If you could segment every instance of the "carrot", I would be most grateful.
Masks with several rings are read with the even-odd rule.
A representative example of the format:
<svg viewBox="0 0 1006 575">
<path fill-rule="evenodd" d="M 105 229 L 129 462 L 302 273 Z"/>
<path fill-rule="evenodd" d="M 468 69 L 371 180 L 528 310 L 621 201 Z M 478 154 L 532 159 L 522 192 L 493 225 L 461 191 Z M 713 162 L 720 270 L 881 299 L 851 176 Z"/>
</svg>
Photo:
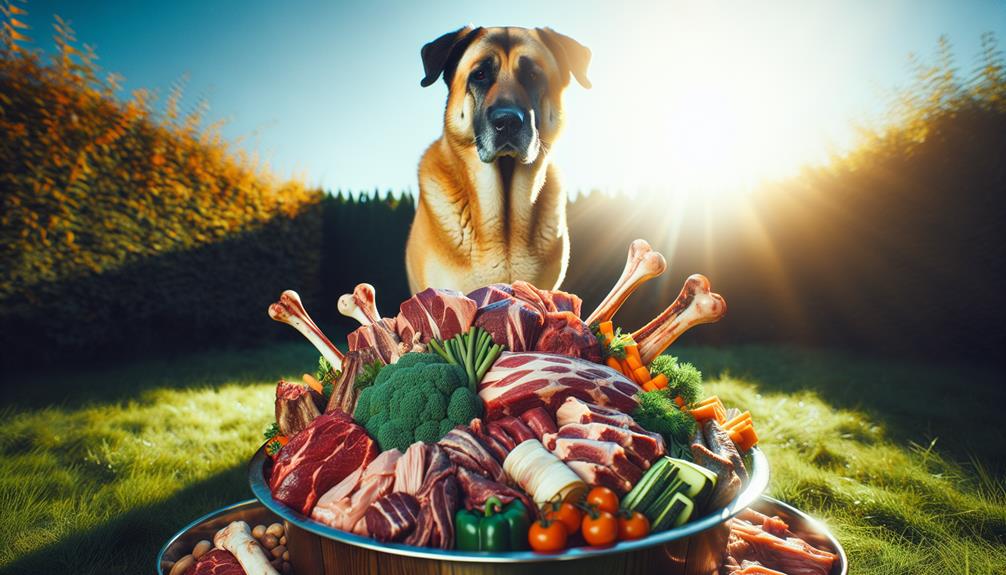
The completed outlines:
<svg viewBox="0 0 1006 575">
<path fill-rule="evenodd" d="M 753 426 L 746 426 L 741 432 L 742 442 L 742 450 L 747 451 L 749 450 L 758 443 L 758 438 Z"/>
<path fill-rule="evenodd" d="M 663 389 L 667 387 L 668 383 L 669 383 L 667 377 L 662 373 L 652 378 L 651 382 L 659 389 Z"/>
<path fill-rule="evenodd" d="M 633 379 L 632 373 L 633 371 L 628 365 L 627 360 L 623 359 L 618 360 L 621 366 L 622 373 L 631 379 Z"/>
<path fill-rule="evenodd" d="M 635 356 L 627 352 L 626 353 L 626 362 L 631 370 L 634 372 L 643 367 L 642 362 L 638 358 L 638 351 Z"/>
<path fill-rule="evenodd" d="M 302 379 L 306 385 L 307 385 L 312 389 L 321 394 L 323 394 L 323 386 L 316 378 L 309 374 L 306 373 L 302 375 Z"/>
<path fill-rule="evenodd" d="M 675 403 L 677 404 L 679 408 L 684 408 L 685 406 L 685 402 L 683 398 L 679 395 L 674 398 Z"/>
<path fill-rule="evenodd" d="M 606 321 L 599 323 L 598 328 L 600 333 L 606 336 L 607 340 L 609 341 L 614 338 L 614 334 L 612 321 Z"/>
<path fill-rule="evenodd" d="M 649 371 L 645 366 L 640 366 L 632 372 L 634 379 L 639 383 L 647 382 L 650 381 L 650 376 Z"/>
<path fill-rule="evenodd" d="M 643 363 L 641 357 L 639 353 L 637 344 L 633 343 L 633 344 L 625 346 L 626 356 L 633 359 L 642 366 Z"/>
<path fill-rule="evenodd" d="M 622 366 L 618 359 L 613 357 L 607 357 L 606 364 L 613 369 L 621 373 L 623 372 Z"/>
<path fill-rule="evenodd" d="M 701 406 L 689 411 L 689 412 L 696 420 L 700 422 L 712 419 L 716 419 L 716 406 L 712 404 Z"/>
<path fill-rule="evenodd" d="M 723 425 L 724 429 L 729 430 L 736 428 L 739 429 L 745 425 L 752 422 L 752 420 L 749 410 L 742 413 L 729 420 Z"/>
<path fill-rule="evenodd" d="M 642 384 L 642 386 L 643 390 L 648 392 L 655 391 L 658 389 L 653 385 L 652 381 L 648 381 Z"/>
<path fill-rule="evenodd" d="M 703 406 L 712 403 L 718 403 L 722 406 L 721 400 L 715 394 L 697 403 L 697 406 Z"/>
</svg>

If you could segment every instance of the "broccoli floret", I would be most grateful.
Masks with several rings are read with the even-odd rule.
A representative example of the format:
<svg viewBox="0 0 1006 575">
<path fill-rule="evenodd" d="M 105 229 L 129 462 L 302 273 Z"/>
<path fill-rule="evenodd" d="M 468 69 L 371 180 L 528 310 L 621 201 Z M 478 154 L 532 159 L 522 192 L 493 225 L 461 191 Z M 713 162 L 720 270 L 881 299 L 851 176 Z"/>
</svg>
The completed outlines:
<svg viewBox="0 0 1006 575">
<path fill-rule="evenodd" d="M 381 425 L 377 433 L 377 439 L 378 443 L 384 451 L 392 449 L 398 449 L 404 452 L 414 441 L 413 422 L 403 419 L 393 419 Z"/>
<path fill-rule="evenodd" d="M 439 432 L 439 420 L 428 420 L 423 422 L 414 430 L 414 437 L 415 441 L 421 441 L 427 443 L 433 443 L 439 440 L 444 435 Z"/>
<path fill-rule="evenodd" d="M 382 450 L 397 448 L 403 450 L 416 440 L 435 442 L 457 424 L 467 424 L 471 419 L 481 416 L 482 401 L 466 387 L 467 375 L 462 367 L 445 363 L 435 354 L 413 354 L 405 354 L 399 362 L 383 367 L 372 384 L 359 393 L 354 416 L 376 440 Z M 407 356 L 422 356 L 411 358 L 405 362 Z"/>
<path fill-rule="evenodd" d="M 460 425 L 468 424 L 472 419 L 480 416 L 482 411 L 482 401 L 478 396 L 466 387 L 459 387 L 451 394 L 447 409 L 447 419 L 455 424 Z"/>
<path fill-rule="evenodd" d="M 413 352 L 402 355 L 401 358 L 394 364 L 400 368 L 405 367 L 411 367 L 418 364 L 427 364 L 425 365 L 442 363 L 446 364 L 446 361 L 436 353 L 428 353 Z"/>
<path fill-rule="evenodd" d="M 668 355 L 662 355 L 653 359 L 649 366 L 652 375 L 663 374 L 668 380 L 668 385 L 664 391 L 672 397 L 681 396 L 687 405 L 691 405 L 699 401 L 703 395 L 701 372 L 690 363 L 679 363 L 676 357 Z"/>
<path fill-rule="evenodd" d="M 696 422 L 692 416 L 679 408 L 670 395 L 664 390 L 648 392 L 637 394 L 639 404 L 632 414 L 633 419 L 646 430 L 660 434 L 664 437 L 669 449 L 681 444 L 687 445 L 696 428 Z"/>
</svg>

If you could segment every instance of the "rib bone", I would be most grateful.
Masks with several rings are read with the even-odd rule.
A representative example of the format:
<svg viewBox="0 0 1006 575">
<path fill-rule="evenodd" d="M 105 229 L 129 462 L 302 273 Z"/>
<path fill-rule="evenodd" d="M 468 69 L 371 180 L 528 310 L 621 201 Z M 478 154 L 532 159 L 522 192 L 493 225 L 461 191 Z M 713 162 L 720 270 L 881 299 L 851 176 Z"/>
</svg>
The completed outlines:
<svg viewBox="0 0 1006 575">
<path fill-rule="evenodd" d="M 338 301 L 338 310 L 342 315 L 356 319 L 363 325 L 369 325 L 379 322 L 381 317 L 377 310 L 375 298 L 376 296 L 375 288 L 370 284 L 366 283 L 359 283 L 351 294 L 345 294 L 340 297 Z"/>
<path fill-rule="evenodd" d="M 270 317 L 275 320 L 292 326 L 312 343 L 335 370 L 341 370 L 343 355 L 320 330 L 307 313 L 298 294 L 291 290 L 286 290 L 281 295 L 279 301 L 270 305 L 268 311 Z"/>
<path fill-rule="evenodd" d="M 610 320 L 625 301 L 637 288 L 645 282 L 663 273 L 667 266 L 665 258 L 658 252 L 653 251 L 649 243 L 642 239 L 636 239 L 630 245 L 625 266 L 620 277 L 610 292 L 586 320 L 587 325 L 592 325 L 596 322 L 602 322 Z"/>
<path fill-rule="evenodd" d="M 234 521 L 225 528 L 219 531 L 214 537 L 214 543 L 216 547 L 228 551 L 233 554 L 247 575 L 279 575 L 278 571 L 273 567 L 259 543 L 253 538 L 248 524 L 243 521 Z"/>
<path fill-rule="evenodd" d="M 725 300 L 719 295 L 711 292 L 709 280 L 703 275 L 693 274 L 686 281 L 677 299 L 660 315 L 632 334 L 644 364 L 648 363 L 663 352 L 668 347 L 683 333 L 695 325 L 716 322 L 724 316 L 727 308 Z"/>
</svg>

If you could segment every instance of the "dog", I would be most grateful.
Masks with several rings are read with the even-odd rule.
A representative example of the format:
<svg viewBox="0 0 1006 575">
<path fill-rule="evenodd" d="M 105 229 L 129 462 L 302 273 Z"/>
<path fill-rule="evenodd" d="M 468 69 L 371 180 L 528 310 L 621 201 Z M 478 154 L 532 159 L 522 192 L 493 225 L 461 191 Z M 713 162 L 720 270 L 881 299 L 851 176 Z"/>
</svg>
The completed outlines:
<svg viewBox="0 0 1006 575">
<path fill-rule="evenodd" d="M 419 199 L 406 246 L 406 266 L 410 290 L 415 293 L 429 287 L 457 289 L 466 293 L 484 285 L 524 280 L 544 289 L 557 289 L 565 276 L 569 252 L 569 238 L 566 223 L 566 197 L 549 154 L 563 127 L 562 94 L 573 78 L 586 89 L 591 86 L 586 74 L 592 52 L 573 39 L 548 28 L 468 27 L 449 32 L 424 45 L 421 52 L 425 75 L 420 84 L 428 88 L 442 76 L 449 89 L 443 122 L 443 135 L 424 152 L 419 167 Z"/>
</svg>

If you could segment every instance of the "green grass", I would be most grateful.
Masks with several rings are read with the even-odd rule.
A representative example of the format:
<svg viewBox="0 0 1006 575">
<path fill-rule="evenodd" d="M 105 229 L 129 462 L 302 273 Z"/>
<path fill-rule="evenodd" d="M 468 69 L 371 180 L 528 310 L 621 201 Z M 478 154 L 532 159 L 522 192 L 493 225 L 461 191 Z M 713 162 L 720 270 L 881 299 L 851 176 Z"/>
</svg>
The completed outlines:
<svg viewBox="0 0 1006 575">
<path fill-rule="evenodd" d="M 751 409 L 772 467 L 770 493 L 823 519 L 844 543 L 856 573 L 1000 573 L 1006 563 L 1006 489 L 1001 458 L 1006 442 L 1003 430 L 995 424 L 1004 399 L 997 371 L 979 368 L 870 360 L 836 353 L 776 347 L 736 347 L 724 349 L 686 348 L 676 351 L 705 372 L 708 391 L 719 394 L 727 403 Z M 212 509 L 250 497 L 243 469 L 272 413 L 272 386 L 279 376 L 294 376 L 313 367 L 316 357 L 308 346 L 297 343 L 246 352 L 218 352 L 97 369 L 19 375 L 3 382 L 8 402 L 0 412 L 5 423 L 0 433 L 0 572 L 149 573 L 160 544 L 182 525 Z"/>
</svg>

